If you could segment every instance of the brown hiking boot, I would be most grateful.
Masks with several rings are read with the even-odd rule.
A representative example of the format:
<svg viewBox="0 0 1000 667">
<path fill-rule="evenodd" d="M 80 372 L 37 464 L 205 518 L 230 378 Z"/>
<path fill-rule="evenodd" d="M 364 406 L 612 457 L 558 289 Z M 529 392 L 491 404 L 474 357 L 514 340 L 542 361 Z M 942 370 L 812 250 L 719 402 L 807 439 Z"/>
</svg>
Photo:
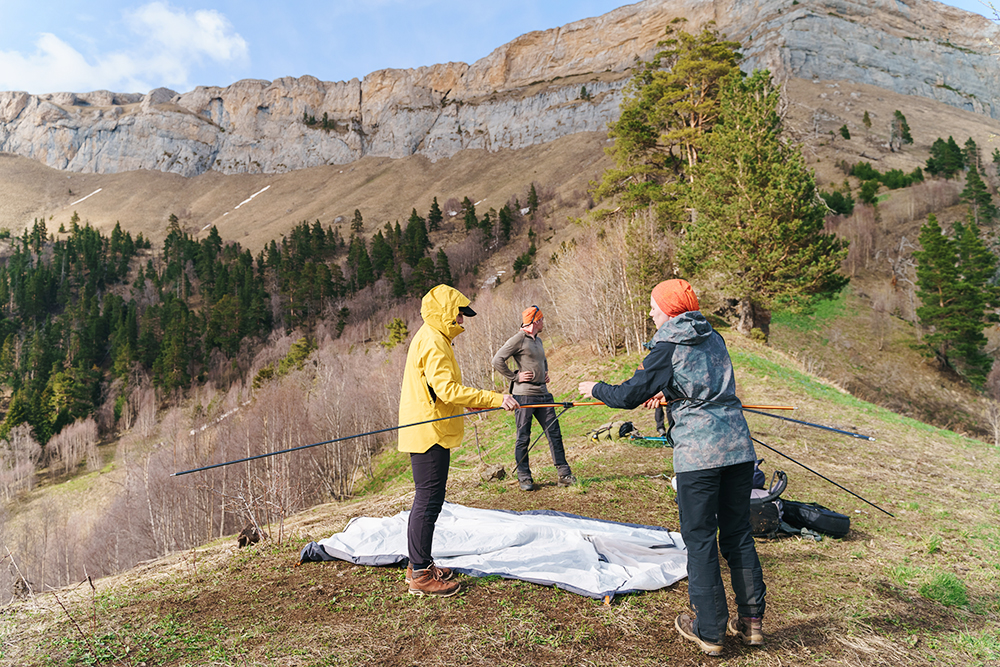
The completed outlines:
<svg viewBox="0 0 1000 667">
<path fill-rule="evenodd" d="M 693 625 L 695 619 L 685 612 L 676 617 L 675 622 L 675 627 L 682 637 L 696 643 L 702 652 L 709 656 L 716 657 L 721 656 L 724 647 L 720 644 L 710 643 L 700 638 L 694 630 Z"/>
<path fill-rule="evenodd" d="M 738 637 L 745 645 L 756 646 L 763 645 L 764 639 L 762 628 L 762 619 L 754 617 L 730 617 L 727 626 L 727 635 Z"/>
<path fill-rule="evenodd" d="M 446 581 L 441 578 L 442 569 L 431 567 L 419 570 L 412 570 L 408 569 L 408 573 L 411 577 L 408 582 L 408 594 L 421 596 L 426 595 L 440 597 L 449 597 L 459 592 L 461 587 L 460 583 L 456 581 Z"/>
<path fill-rule="evenodd" d="M 449 568 L 439 567 L 432 563 L 429 568 L 430 569 L 437 572 L 437 577 L 442 580 L 447 581 L 451 580 L 454 576 L 454 572 Z M 407 565 L 405 578 L 404 580 L 406 584 L 410 584 L 413 578 L 413 570 L 411 565 Z"/>
<path fill-rule="evenodd" d="M 557 483 L 557 487 L 567 487 L 575 485 L 579 482 L 577 479 L 572 473 L 564 475 L 559 476 Z"/>
</svg>

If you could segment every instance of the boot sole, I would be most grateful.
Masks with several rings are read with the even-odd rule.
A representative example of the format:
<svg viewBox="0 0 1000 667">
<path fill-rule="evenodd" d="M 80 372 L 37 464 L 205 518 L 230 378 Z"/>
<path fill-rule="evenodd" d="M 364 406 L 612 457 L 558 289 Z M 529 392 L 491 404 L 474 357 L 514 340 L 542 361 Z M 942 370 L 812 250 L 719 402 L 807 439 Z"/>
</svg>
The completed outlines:
<svg viewBox="0 0 1000 667">
<path fill-rule="evenodd" d="M 460 586 L 456 586 L 451 592 L 435 592 L 435 593 L 423 591 L 418 589 L 408 589 L 408 594 L 416 596 L 441 597 L 441 598 L 453 596 L 460 592 L 461 588 Z"/>
<path fill-rule="evenodd" d="M 442 578 L 441 580 L 444 581 L 450 581 L 454 580 L 454 576 L 450 574 L 450 576 Z M 408 578 L 404 578 L 404 583 L 408 586 L 412 583 L 412 579 L 407 577 Z"/>
<path fill-rule="evenodd" d="M 717 657 L 722 656 L 723 646 L 719 645 L 709 644 L 693 633 L 686 632 L 680 627 L 679 617 L 675 619 L 675 628 L 682 637 L 697 644 L 701 651 L 705 654 L 711 657 Z"/>
</svg>

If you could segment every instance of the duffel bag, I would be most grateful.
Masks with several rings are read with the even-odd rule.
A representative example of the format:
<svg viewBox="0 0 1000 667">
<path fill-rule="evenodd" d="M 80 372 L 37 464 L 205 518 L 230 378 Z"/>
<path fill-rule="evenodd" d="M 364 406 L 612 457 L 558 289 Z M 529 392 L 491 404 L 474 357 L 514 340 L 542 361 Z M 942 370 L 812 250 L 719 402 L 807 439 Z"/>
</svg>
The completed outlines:
<svg viewBox="0 0 1000 667">
<path fill-rule="evenodd" d="M 786 523 L 795 528 L 806 528 L 837 538 L 844 537 L 849 532 L 850 524 L 850 518 L 846 515 L 836 512 L 816 503 L 806 503 L 785 499 L 783 503 L 783 519 Z"/>
</svg>

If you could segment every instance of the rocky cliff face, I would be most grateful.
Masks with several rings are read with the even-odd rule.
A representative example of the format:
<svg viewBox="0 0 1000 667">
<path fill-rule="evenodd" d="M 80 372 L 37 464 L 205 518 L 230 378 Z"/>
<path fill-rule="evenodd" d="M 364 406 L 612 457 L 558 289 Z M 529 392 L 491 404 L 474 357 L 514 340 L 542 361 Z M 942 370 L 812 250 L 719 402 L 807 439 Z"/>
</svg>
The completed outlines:
<svg viewBox="0 0 1000 667">
<path fill-rule="evenodd" d="M 934 99 L 994 117 L 1000 117 L 1000 61 L 992 52 L 1000 42 L 1000 28 L 980 17 L 927 0 L 646 0 L 599 17 L 520 37 L 473 64 L 450 63 L 409 70 L 382 70 L 348 82 L 324 82 L 312 77 L 241 81 L 225 88 L 203 87 L 181 94 L 162 88 L 143 95 L 96 92 L 81 94 L 63 93 L 35 96 L 20 92 L 0 93 L 0 150 L 25 156 L 66 171 L 109 173 L 147 168 L 190 176 L 214 169 L 224 173 L 273 173 L 326 164 L 345 164 L 365 156 L 399 157 L 419 153 L 435 160 L 468 148 L 515 149 L 578 132 L 603 130 L 615 117 L 632 62 L 652 55 L 668 21 L 684 16 L 691 32 L 713 19 L 721 31 L 744 44 L 745 68 L 769 68 L 776 76 L 850 80 Z"/>
</svg>

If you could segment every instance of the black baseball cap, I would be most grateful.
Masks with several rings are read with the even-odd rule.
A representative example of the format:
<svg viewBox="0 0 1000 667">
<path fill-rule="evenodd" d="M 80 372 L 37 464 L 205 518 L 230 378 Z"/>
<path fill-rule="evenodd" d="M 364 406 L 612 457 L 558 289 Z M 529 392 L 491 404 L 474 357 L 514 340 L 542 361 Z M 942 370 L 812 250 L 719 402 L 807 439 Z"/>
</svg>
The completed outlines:
<svg viewBox="0 0 1000 667">
<path fill-rule="evenodd" d="M 466 317 L 472 317 L 476 316 L 476 312 L 469 306 L 463 306 L 459 308 L 459 312 Z"/>
</svg>

